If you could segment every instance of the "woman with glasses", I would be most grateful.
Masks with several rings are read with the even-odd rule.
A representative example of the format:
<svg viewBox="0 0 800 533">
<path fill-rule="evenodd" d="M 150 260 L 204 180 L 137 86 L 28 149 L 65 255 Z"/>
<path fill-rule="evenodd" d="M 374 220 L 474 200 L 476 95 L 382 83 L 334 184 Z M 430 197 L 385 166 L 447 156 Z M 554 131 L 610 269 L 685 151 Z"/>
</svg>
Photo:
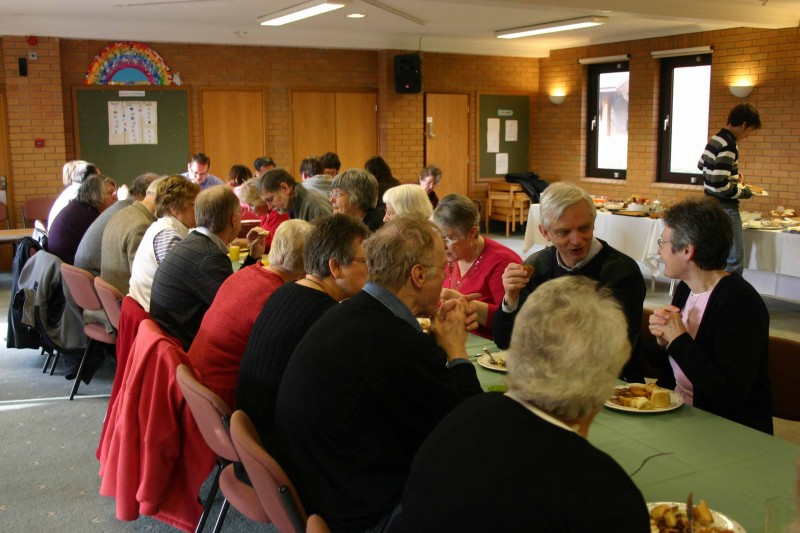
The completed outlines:
<svg viewBox="0 0 800 533">
<path fill-rule="evenodd" d="M 503 272 L 508 264 L 521 262 L 520 257 L 510 249 L 479 234 L 480 215 L 474 201 L 462 195 L 450 194 L 441 199 L 433 213 L 432 220 L 439 226 L 444 239 L 448 264 L 442 294 L 443 299 L 457 298 L 461 295 L 473 295 L 478 319 L 478 327 L 474 333 L 486 338 L 492 339 L 492 322 L 495 311 L 501 305 L 505 291 L 502 280 Z"/>
<path fill-rule="evenodd" d="M 659 240 L 659 254 L 665 265 L 665 276 L 682 281 L 676 289 L 671 305 L 654 311 L 648 326 L 661 349 L 650 353 L 651 363 L 664 370 L 658 383 L 679 393 L 686 403 L 772 435 L 771 396 L 767 372 L 768 356 L 769 316 L 763 300 L 753 287 L 738 274 L 725 272 L 725 268 L 733 234 L 731 220 L 715 200 L 690 199 L 676 204 L 663 216 L 665 227 Z"/>
</svg>

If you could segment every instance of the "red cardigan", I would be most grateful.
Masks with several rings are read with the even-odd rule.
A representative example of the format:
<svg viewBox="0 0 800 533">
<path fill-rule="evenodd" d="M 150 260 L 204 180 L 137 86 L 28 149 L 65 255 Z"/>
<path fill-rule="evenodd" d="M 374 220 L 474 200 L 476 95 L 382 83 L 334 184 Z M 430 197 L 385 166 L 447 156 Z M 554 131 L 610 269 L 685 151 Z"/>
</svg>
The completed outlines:
<svg viewBox="0 0 800 533">
<path fill-rule="evenodd" d="M 200 376 L 200 381 L 217 394 L 226 402 L 232 411 L 236 409 L 236 391 L 240 365 L 253 325 L 267 299 L 283 282 L 281 277 L 259 264 L 255 264 L 241 269 L 228 278 L 221 286 L 204 317 L 198 332 L 187 354 L 192 366 Z"/>
<path fill-rule="evenodd" d="M 154 322 L 148 319 L 142 322 L 129 358 L 118 398 L 108 414 L 109 424 L 101 443 L 100 470 L 101 482 L 100 495 L 116 497 L 116 515 L 119 520 L 136 520 L 140 514 L 148 515 L 187 532 L 193 531 L 202 511 L 198 498 L 200 488 L 215 464 L 216 456 L 205 442 L 181 393 L 175 377 L 177 365 L 189 363 L 180 346 L 175 340 L 165 336 Z"/>
</svg>

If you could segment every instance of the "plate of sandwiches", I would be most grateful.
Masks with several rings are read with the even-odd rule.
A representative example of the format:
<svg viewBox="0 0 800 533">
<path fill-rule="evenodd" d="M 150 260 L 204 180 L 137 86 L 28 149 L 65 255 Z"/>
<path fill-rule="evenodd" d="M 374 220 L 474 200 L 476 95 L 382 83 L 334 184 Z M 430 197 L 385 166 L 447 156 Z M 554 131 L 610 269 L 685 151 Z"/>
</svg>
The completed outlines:
<svg viewBox="0 0 800 533">
<path fill-rule="evenodd" d="M 651 533 L 668 533 L 689 531 L 689 522 L 686 510 L 686 504 L 674 502 L 648 502 L 647 506 L 650 517 Z M 709 509 L 705 501 L 701 500 L 700 504 L 694 507 L 694 531 L 708 533 L 746 533 L 744 528 L 736 521 L 719 512 Z"/>
<path fill-rule="evenodd" d="M 620 386 L 616 387 L 613 394 L 604 404 L 608 408 L 621 411 L 640 413 L 654 413 L 670 411 L 679 408 L 684 402 L 681 396 L 673 391 L 650 384 L 633 383 L 626 386 Z"/>
<path fill-rule="evenodd" d="M 743 186 L 748 189 L 749 189 L 754 196 L 769 196 L 769 193 L 763 188 L 759 186 L 752 184 L 747 184 Z"/>
</svg>

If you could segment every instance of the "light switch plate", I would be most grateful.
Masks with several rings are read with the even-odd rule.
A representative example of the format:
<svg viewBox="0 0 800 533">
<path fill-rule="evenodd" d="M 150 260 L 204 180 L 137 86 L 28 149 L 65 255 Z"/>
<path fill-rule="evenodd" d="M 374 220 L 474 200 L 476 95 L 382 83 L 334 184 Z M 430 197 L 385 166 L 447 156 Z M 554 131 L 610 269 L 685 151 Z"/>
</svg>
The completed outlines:
<svg viewBox="0 0 800 533">
<path fill-rule="evenodd" d="M 32 61 L 38 60 L 38 54 L 37 52 L 29 51 L 28 54 L 28 59 Z"/>
</svg>

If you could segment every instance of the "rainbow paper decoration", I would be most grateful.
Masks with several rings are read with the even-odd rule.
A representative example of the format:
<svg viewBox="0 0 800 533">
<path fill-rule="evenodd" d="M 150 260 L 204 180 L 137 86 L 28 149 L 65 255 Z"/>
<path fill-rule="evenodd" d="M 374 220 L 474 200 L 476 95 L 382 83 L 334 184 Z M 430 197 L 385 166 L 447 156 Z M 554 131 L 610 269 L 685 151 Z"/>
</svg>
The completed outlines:
<svg viewBox="0 0 800 533">
<path fill-rule="evenodd" d="M 172 85 L 172 74 L 170 69 L 159 54 L 145 44 L 133 42 L 117 42 L 109 45 L 93 58 L 83 82 L 87 85 Z"/>
</svg>

